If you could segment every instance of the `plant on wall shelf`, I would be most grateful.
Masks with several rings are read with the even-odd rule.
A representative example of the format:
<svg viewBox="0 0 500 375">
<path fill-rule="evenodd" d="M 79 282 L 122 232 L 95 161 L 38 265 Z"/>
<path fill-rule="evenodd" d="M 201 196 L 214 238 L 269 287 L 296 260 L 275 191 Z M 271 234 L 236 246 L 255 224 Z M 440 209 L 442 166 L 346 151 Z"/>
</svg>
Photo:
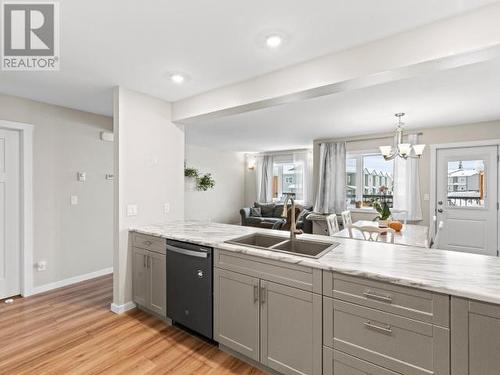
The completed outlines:
<svg viewBox="0 0 500 375">
<path fill-rule="evenodd" d="M 197 178 L 197 190 L 202 191 L 207 191 L 205 190 L 211 189 L 215 186 L 215 182 L 210 173 L 207 173 L 202 176 Z"/>
<path fill-rule="evenodd" d="M 185 177 L 194 178 L 196 182 L 196 189 L 199 191 L 206 191 L 215 187 L 215 181 L 213 178 L 210 173 L 206 173 L 200 176 L 200 175 L 199 171 L 195 168 L 187 167 L 185 167 L 184 175 Z"/>
<path fill-rule="evenodd" d="M 188 167 L 185 167 L 184 176 L 187 177 L 197 178 L 199 175 L 199 173 L 197 169 Z"/>
</svg>

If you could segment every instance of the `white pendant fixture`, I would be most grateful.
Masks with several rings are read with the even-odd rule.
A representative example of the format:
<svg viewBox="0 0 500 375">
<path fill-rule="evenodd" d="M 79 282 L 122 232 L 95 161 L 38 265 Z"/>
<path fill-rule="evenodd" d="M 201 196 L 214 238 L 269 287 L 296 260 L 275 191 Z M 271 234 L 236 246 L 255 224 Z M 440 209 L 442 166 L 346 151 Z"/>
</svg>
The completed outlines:
<svg viewBox="0 0 500 375">
<path fill-rule="evenodd" d="M 403 143 L 403 125 L 402 118 L 406 113 L 396 113 L 395 115 L 398 119 L 397 127 L 395 133 L 395 146 L 383 146 L 379 147 L 381 153 L 385 160 L 392 160 L 398 157 L 403 159 L 414 158 L 420 158 L 422 155 L 425 148 L 425 144 L 419 144 L 413 145 L 409 143 Z"/>
</svg>

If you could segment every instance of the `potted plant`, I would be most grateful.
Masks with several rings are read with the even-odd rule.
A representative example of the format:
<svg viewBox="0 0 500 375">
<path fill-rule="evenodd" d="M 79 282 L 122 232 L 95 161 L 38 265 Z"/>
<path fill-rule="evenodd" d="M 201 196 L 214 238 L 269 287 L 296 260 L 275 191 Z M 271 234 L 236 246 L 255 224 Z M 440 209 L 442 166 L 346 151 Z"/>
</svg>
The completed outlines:
<svg viewBox="0 0 500 375">
<path fill-rule="evenodd" d="M 391 212 L 388 203 L 388 201 L 386 196 L 388 189 L 386 186 L 381 186 L 379 189 L 380 197 L 378 198 L 372 199 L 372 204 L 373 208 L 377 211 L 378 215 L 373 219 L 379 221 L 379 227 L 387 227 L 389 220 L 391 216 Z"/>
</svg>

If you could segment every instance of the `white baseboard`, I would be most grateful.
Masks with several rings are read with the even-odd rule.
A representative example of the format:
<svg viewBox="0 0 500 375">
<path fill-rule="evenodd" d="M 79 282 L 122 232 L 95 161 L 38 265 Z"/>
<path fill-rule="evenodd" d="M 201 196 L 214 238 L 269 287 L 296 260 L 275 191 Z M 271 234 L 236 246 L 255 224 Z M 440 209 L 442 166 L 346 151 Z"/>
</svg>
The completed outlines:
<svg viewBox="0 0 500 375">
<path fill-rule="evenodd" d="M 63 287 L 80 282 L 88 280 L 113 273 L 113 267 L 109 267 L 101 270 L 69 278 L 55 282 L 46 284 L 39 286 L 33 288 L 31 295 L 37 294 L 49 291 L 55 289 Z"/>
<path fill-rule="evenodd" d="M 111 311 L 117 314 L 121 314 L 136 307 L 136 306 L 134 302 L 130 301 L 122 305 L 118 305 L 114 303 L 111 304 Z"/>
</svg>

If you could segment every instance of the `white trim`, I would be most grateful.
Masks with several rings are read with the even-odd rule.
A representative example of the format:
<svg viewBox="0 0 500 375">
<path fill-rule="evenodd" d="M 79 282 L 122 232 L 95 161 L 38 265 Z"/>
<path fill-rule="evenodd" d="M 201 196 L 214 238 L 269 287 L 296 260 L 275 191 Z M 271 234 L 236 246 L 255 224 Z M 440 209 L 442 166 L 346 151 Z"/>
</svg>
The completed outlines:
<svg viewBox="0 0 500 375">
<path fill-rule="evenodd" d="M 33 134 L 34 126 L 30 124 L 0 120 L 0 128 L 19 131 L 20 135 L 21 177 L 21 227 L 21 273 L 20 277 L 21 283 L 21 294 L 26 297 L 32 294 L 33 284 Z"/>
<path fill-rule="evenodd" d="M 32 294 L 38 294 L 77 283 L 113 273 L 113 267 L 109 267 L 104 269 L 85 274 L 73 277 L 50 283 L 39 286 L 33 288 Z"/>
<path fill-rule="evenodd" d="M 116 314 L 120 314 L 125 313 L 125 312 L 135 308 L 136 306 L 136 304 L 134 302 L 130 301 L 122 305 L 118 305 L 114 303 L 111 304 L 111 311 L 115 313 Z"/>
<path fill-rule="evenodd" d="M 431 156 L 430 165 L 430 201 L 429 222 L 430 236 L 434 237 L 437 223 L 433 226 L 432 224 L 436 209 L 436 200 L 437 168 L 436 164 L 437 160 L 437 151 L 440 149 L 447 149 L 469 147 L 495 146 L 500 147 L 500 139 L 493 139 L 489 140 L 467 141 L 430 145 L 430 158 Z M 499 179 L 497 189 L 497 200 L 500 196 L 500 168 L 499 170 Z M 498 216 L 499 228 L 500 231 L 500 212 Z"/>
</svg>

